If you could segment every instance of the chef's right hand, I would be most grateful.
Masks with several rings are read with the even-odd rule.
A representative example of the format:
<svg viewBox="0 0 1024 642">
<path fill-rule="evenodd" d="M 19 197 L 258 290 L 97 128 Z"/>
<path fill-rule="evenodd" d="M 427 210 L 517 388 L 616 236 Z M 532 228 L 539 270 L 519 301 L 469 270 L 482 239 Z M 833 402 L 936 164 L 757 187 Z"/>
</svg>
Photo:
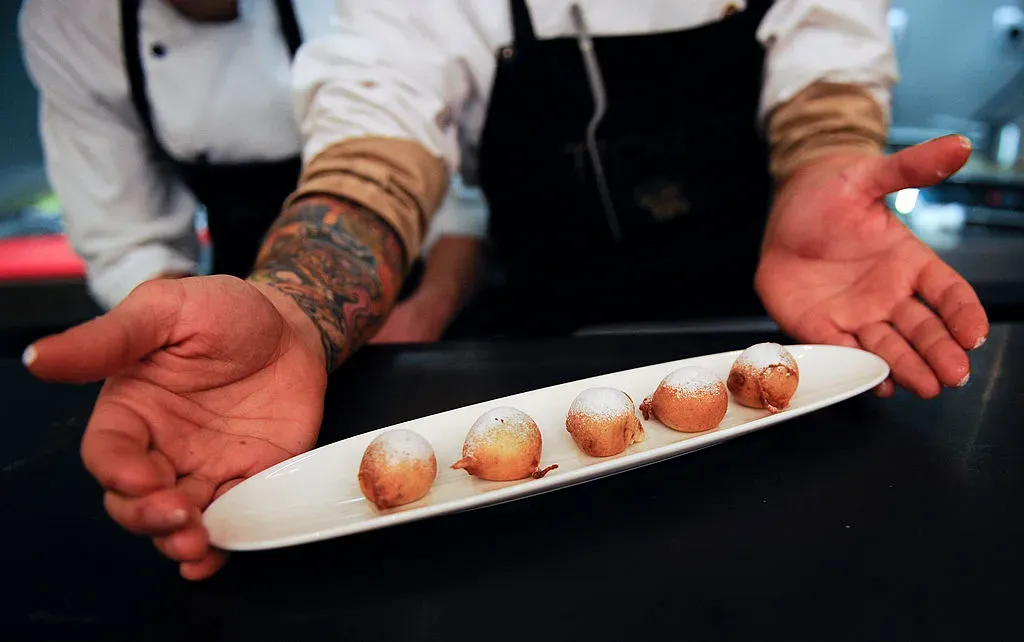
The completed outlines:
<svg viewBox="0 0 1024 642">
<path fill-rule="evenodd" d="M 179 562 L 182 576 L 200 580 L 213 574 L 223 563 L 225 554 L 212 548 L 200 514 L 213 499 L 244 479 L 314 446 L 320 425 L 326 381 L 325 356 L 316 327 L 291 299 L 270 286 L 222 276 L 150 281 L 137 288 L 124 302 L 102 317 L 37 342 L 26 350 L 25 361 L 32 373 L 43 380 L 83 382 L 106 379 L 82 439 L 81 452 L 86 467 L 105 489 L 104 504 L 111 517 L 131 532 L 151 537 L 159 551 Z"/>
</svg>

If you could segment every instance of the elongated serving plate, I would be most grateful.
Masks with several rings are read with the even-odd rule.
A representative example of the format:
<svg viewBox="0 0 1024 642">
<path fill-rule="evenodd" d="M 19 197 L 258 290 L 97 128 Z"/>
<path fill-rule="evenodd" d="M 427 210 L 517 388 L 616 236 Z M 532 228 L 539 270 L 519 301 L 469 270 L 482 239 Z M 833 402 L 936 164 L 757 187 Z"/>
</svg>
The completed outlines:
<svg viewBox="0 0 1024 642">
<path fill-rule="evenodd" d="M 585 455 L 576 446 L 564 427 L 567 410 L 575 396 L 588 387 L 607 386 L 622 389 L 639 404 L 669 372 L 685 365 L 699 365 L 712 371 L 725 380 L 738 351 L 692 358 L 580 380 L 464 407 L 342 440 L 288 460 L 245 481 L 214 502 L 203 516 L 214 546 L 229 550 L 258 550 L 301 544 L 504 502 L 565 487 L 665 460 L 823 408 L 872 389 L 889 375 L 887 364 L 872 353 L 835 346 L 788 346 L 800 367 L 800 386 L 788 409 L 775 415 L 741 406 L 731 399 L 726 417 L 717 430 L 691 435 L 676 432 L 652 420 L 643 422 L 648 435 L 645 441 L 612 458 L 597 458 Z M 556 463 L 560 466 L 542 479 L 511 482 L 486 482 L 448 467 L 461 457 L 462 443 L 471 425 L 483 412 L 498 406 L 515 406 L 533 417 L 543 433 L 542 467 Z M 415 503 L 380 512 L 360 494 L 356 473 L 366 445 L 380 433 L 396 426 L 416 431 L 433 444 L 438 464 L 438 476 L 429 494 Z"/>
</svg>

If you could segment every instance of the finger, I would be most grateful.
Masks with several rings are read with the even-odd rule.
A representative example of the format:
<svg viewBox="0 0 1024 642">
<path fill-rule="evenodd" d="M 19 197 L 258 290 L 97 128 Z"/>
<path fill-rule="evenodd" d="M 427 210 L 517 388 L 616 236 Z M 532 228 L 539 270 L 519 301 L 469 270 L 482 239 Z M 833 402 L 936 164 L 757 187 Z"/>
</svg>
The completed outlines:
<svg viewBox="0 0 1024 642">
<path fill-rule="evenodd" d="M 924 361 L 895 329 L 887 323 L 872 323 L 858 330 L 858 338 L 864 348 L 878 355 L 889 364 L 893 380 L 900 385 L 922 398 L 928 399 L 933 398 L 941 392 L 941 387 L 933 372 Z"/>
<path fill-rule="evenodd" d="M 220 485 L 217 489 L 214 495 L 213 500 L 218 498 L 245 480 L 241 478 L 235 478 L 237 479 L 230 480 Z"/>
<path fill-rule="evenodd" d="M 193 475 L 188 475 L 177 480 L 177 487 L 185 496 L 189 498 L 190 502 L 201 510 L 206 508 L 212 500 L 216 487 L 214 483 Z"/>
<path fill-rule="evenodd" d="M 113 492 L 107 492 L 104 496 L 104 505 L 108 514 L 119 524 L 134 534 L 152 536 L 164 536 L 184 528 L 190 521 L 191 515 L 199 509 L 190 504 L 183 494 L 175 490 L 162 490 L 140 498 L 124 496 Z"/>
<path fill-rule="evenodd" d="M 952 335 L 963 349 L 970 350 L 980 347 L 985 341 L 990 330 L 989 322 L 984 309 L 976 293 L 966 280 L 942 260 L 937 257 L 921 271 L 917 285 L 917 290 L 921 296 L 940 316 Z"/>
<path fill-rule="evenodd" d="M 859 348 L 860 344 L 854 336 L 842 330 L 826 317 L 812 314 L 805 314 L 793 330 L 794 338 L 806 343 L 813 343 L 844 346 L 854 348 Z"/>
<path fill-rule="evenodd" d="M 908 299 L 894 309 L 892 319 L 894 327 L 909 341 L 920 356 L 925 360 L 942 384 L 948 387 L 959 387 L 965 384 L 970 370 L 969 358 L 963 348 L 954 340 L 946 326 L 933 311 L 916 299 Z"/>
<path fill-rule="evenodd" d="M 860 348 L 860 344 L 854 336 L 844 332 L 838 332 L 822 339 L 819 343 L 830 345 L 843 346 L 853 348 Z"/>
<path fill-rule="evenodd" d="M 887 377 L 882 383 L 875 387 L 874 391 L 875 395 L 881 398 L 891 398 L 895 393 L 895 384 L 891 377 Z"/>
<path fill-rule="evenodd" d="M 202 559 L 195 561 L 183 562 L 180 566 L 180 573 L 183 578 L 193 581 L 197 581 L 207 579 L 223 566 L 227 560 L 228 554 L 223 551 L 211 548 Z"/>
<path fill-rule="evenodd" d="M 916 145 L 893 154 L 872 159 L 862 165 L 862 172 L 857 179 L 863 189 L 873 199 L 880 198 L 890 193 L 909 188 L 932 186 L 945 180 L 961 168 L 969 158 L 971 153 L 971 144 L 968 138 L 957 135 L 949 135 Z"/>
<path fill-rule="evenodd" d="M 139 497 L 173 485 L 175 476 L 171 467 L 163 456 L 149 450 L 150 439 L 148 429 L 143 419 L 129 408 L 113 400 L 105 389 L 97 402 L 83 438 L 81 446 L 81 457 L 87 469 L 105 489 L 128 496 Z"/>
<path fill-rule="evenodd" d="M 183 290 L 180 281 L 160 280 L 145 283 L 136 288 L 122 303 L 106 314 L 61 333 L 41 339 L 27 348 L 23 356 L 24 363 L 35 376 L 45 380 L 80 382 L 99 380 L 115 374 L 166 344 L 176 322 Z"/>
<path fill-rule="evenodd" d="M 192 504 L 203 510 L 213 501 L 244 480 L 240 478 L 231 479 L 218 485 L 190 474 L 177 480 L 177 488 L 189 498 Z"/>
<path fill-rule="evenodd" d="M 201 562 L 210 551 L 208 534 L 199 521 L 198 510 L 195 519 L 190 527 L 177 531 L 166 536 L 154 538 L 154 545 L 164 556 L 179 562 Z"/>
</svg>

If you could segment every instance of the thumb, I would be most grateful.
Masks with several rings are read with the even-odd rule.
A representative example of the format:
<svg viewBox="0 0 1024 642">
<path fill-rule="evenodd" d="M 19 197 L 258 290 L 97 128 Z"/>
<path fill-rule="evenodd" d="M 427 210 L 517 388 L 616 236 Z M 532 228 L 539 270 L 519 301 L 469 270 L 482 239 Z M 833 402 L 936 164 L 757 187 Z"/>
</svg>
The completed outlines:
<svg viewBox="0 0 1024 642">
<path fill-rule="evenodd" d="M 909 188 L 928 187 L 942 182 L 961 168 L 969 159 L 972 147 L 969 139 L 959 135 L 948 135 L 910 147 L 893 154 L 872 159 L 862 166 L 864 172 L 861 176 L 862 188 L 873 198 L 881 198 L 890 193 Z"/>
<path fill-rule="evenodd" d="M 68 382 L 96 381 L 111 376 L 164 346 L 170 337 L 177 320 L 184 294 L 180 281 L 159 280 L 144 283 L 135 289 L 122 303 L 106 314 L 58 334 L 43 338 L 28 347 L 24 352 L 23 361 L 33 375 L 45 380 Z"/>
</svg>

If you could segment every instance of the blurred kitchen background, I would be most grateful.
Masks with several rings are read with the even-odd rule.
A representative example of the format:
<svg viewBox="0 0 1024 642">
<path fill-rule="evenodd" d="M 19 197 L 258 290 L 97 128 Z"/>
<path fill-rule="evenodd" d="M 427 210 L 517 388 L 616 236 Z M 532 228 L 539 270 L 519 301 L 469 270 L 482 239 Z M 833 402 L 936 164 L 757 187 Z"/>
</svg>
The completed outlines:
<svg viewBox="0 0 1024 642">
<path fill-rule="evenodd" d="M 898 149 L 954 130 L 968 135 L 977 149 L 967 166 L 948 183 L 930 190 L 907 190 L 892 197 L 892 205 L 910 227 L 974 284 L 993 318 L 1024 319 L 1024 166 L 1021 141 L 1024 122 L 1024 2 L 1000 0 L 895 0 L 888 16 L 903 79 L 894 92 L 891 144 Z"/>
<path fill-rule="evenodd" d="M 894 149 L 954 131 L 970 135 L 977 149 L 967 167 L 944 186 L 926 190 L 907 190 L 891 197 L 891 205 L 911 228 L 974 284 L 994 319 L 1024 319 L 1024 147 L 1021 143 L 1024 123 L 1024 0 L 893 0 L 889 18 L 903 80 L 895 91 L 891 142 Z M 91 302 L 82 283 L 82 267 L 60 234 L 60 205 L 47 190 L 36 123 L 36 95 L 24 72 L 16 34 L 17 0 L 0 2 L 0 85 L 4 99 L 0 130 L 0 352 L 18 350 L 38 334 L 95 316 L 99 311 Z"/>
</svg>

